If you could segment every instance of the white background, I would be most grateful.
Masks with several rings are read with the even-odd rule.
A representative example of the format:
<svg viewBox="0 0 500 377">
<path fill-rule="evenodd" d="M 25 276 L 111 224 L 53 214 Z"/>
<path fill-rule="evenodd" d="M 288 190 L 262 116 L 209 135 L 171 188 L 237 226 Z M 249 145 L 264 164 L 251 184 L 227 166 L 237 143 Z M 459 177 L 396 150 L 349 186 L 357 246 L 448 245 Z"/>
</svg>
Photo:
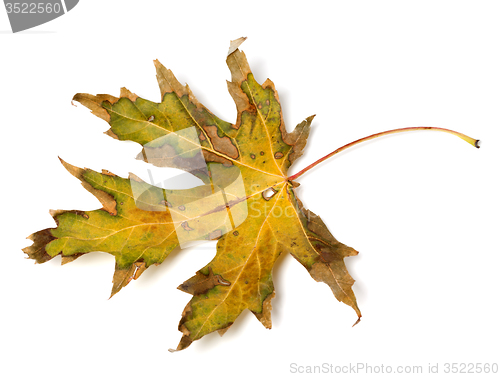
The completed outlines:
<svg viewBox="0 0 500 377">
<path fill-rule="evenodd" d="M 495 1 L 260 1 L 145 1 L 137 2 L 83 0 L 65 16 L 26 32 L 11 34 L 6 13 L 0 8 L 0 122 L 2 129 L 2 234 L 0 288 L 0 365 L 5 376 L 176 376 L 181 375 L 254 376 L 289 375 L 296 366 L 360 363 L 378 366 L 439 366 L 442 373 L 446 363 L 500 363 L 499 243 L 500 81 L 500 4 Z M 70 100 L 76 92 L 118 94 L 122 85 L 146 99 L 159 101 L 153 58 L 172 69 L 182 83 L 187 81 L 201 102 L 223 119 L 234 122 L 237 112 L 225 85 L 230 76 L 224 61 L 230 39 L 249 37 L 242 46 L 259 83 L 270 77 L 278 88 L 288 130 L 311 114 L 317 114 L 305 155 L 291 168 L 291 175 L 339 146 L 377 132 L 399 127 L 432 126 L 453 129 L 483 140 L 479 150 L 451 135 L 429 131 L 401 134 L 366 143 L 333 158 L 300 178 L 299 195 L 306 207 L 319 214 L 337 238 L 361 252 L 345 262 L 356 281 L 354 288 L 363 316 L 361 323 L 351 329 L 357 315 L 347 306 L 336 301 L 327 285 L 316 283 L 289 254 L 281 258 L 274 270 L 273 330 L 267 330 L 247 311 L 222 338 L 212 333 L 182 352 L 172 354 L 166 350 L 176 347 L 181 335 L 176 329 L 183 309 L 191 297 L 175 288 L 214 257 L 215 243 L 175 253 L 160 266 L 151 268 L 108 302 L 114 265 L 112 256 L 98 252 L 61 267 L 59 257 L 39 266 L 26 259 L 20 249 L 32 243 L 24 238 L 35 231 L 55 226 L 48 209 L 95 209 L 101 206 L 60 164 L 57 155 L 74 165 L 126 175 L 130 171 L 147 179 L 146 165 L 133 159 L 140 147 L 132 142 L 120 142 L 103 134 L 109 126 L 82 106 L 73 107 Z M 175 171 L 160 172 L 174 177 Z"/>
</svg>

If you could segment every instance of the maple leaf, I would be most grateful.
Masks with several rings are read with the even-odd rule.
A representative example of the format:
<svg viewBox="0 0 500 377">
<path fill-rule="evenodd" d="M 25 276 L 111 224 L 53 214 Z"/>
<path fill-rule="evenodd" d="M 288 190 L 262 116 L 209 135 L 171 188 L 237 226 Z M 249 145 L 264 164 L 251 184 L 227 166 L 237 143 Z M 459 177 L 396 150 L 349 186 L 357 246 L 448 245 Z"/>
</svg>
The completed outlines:
<svg viewBox="0 0 500 377">
<path fill-rule="evenodd" d="M 361 316 L 352 287 L 354 281 L 346 269 L 344 257 L 356 255 L 357 251 L 336 240 L 319 217 L 303 207 L 295 192 L 297 184 L 294 180 L 316 164 L 349 146 L 340 148 L 290 178 L 287 173 L 290 166 L 303 153 L 313 116 L 308 117 L 290 133 L 286 130 L 277 91 L 269 78 L 261 85 L 254 78 L 244 54 L 238 48 L 241 39 L 231 46 L 227 60 L 232 77 L 227 86 L 237 108 L 237 118 L 234 125 L 219 119 L 199 102 L 188 87 L 180 84 L 170 70 L 154 61 L 162 99 L 160 103 L 148 102 L 122 87 L 120 96 L 79 94 L 73 97 L 111 125 L 107 134 L 120 140 L 131 140 L 144 146 L 138 158 L 160 167 L 174 167 L 188 171 L 202 180 L 204 185 L 184 190 L 169 190 L 149 185 L 133 175 L 126 179 L 105 171 L 101 173 L 75 167 L 61 160 L 65 168 L 82 182 L 83 186 L 102 203 L 103 209 L 88 211 L 50 211 L 58 227 L 40 231 L 28 236 L 34 243 L 23 251 L 41 264 L 61 254 L 63 264 L 74 260 L 84 254 L 95 251 L 108 252 L 116 258 L 112 296 L 152 265 L 162 263 L 174 249 L 185 246 L 192 240 L 217 239 L 217 252 L 213 260 L 178 288 L 193 295 L 183 312 L 179 327 L 183 335 L 176 350 L 182 350 L 193 342 L 214 331 L 223 334 L 244 310 L 249 309 L 266 328 L 271 328 L 271 301 L 275 294 L 271 271 L 281 253 L 289 253 L 307 269 L 314 280 L 328 284 L 337 299 L 353 308 L 359 320 Z M 453 131 L 437 129 L 455 134 L 473 145 L 478 141 Z M 381 133 L 357 141 L 352 144 L 385 134 Z"/>
</svg>

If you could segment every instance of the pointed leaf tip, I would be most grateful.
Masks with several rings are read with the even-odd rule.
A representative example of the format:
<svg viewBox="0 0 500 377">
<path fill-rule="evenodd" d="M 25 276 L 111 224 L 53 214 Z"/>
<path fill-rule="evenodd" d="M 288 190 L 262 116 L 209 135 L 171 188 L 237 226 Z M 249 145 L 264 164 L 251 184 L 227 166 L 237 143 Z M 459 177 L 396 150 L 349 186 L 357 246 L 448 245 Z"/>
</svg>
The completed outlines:
<svg viewBox="0 0 500 377">
<path fill-rule="evenodd" d="M 231 40 L 230 43 L 229 49 L 227 55 L 228 56 L 232 54 L 247 38 L 248 37 L 241 37 L 235 40 Z"/>
<path fill-rule="evenodd" d="M 95 188 L 85 179 L 84 174 L 88 169 L 84 168 L 84 169 L 74 166 L 68 163 L 59 157 L 58 157 L 60 161 L 67 171 L 75 177 L 81 181 L 82 186 L 99 200 L 103 206 L 103 209 L 113 216 L 117 214 L 116 206 L 116 202 L 113 197 L 113 196 L 106 192 Z M 108 172 L 107 176 L 108 175 L 113 173 Z"/>
</svg>

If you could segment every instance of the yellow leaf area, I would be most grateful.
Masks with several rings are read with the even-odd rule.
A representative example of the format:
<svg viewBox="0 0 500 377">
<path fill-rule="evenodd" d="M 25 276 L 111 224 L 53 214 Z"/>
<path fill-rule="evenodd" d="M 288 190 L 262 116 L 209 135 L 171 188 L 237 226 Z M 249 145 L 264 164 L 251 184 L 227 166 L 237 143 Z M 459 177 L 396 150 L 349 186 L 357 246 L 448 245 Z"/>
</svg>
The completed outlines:
<svg viewBox="0 0 500 377">
<path fill-rule="evenodd" d="M 302 209 L 294 194 L 292 184 L 288 182 L 277 186 L 277 191 L 269 201 L 263 201 L 262 197 L 251 197 L 247 202 L 250 208 L 249 214 L 244 224 L 231 233 L 227 234 L 217 242 L 217 254 L 213 260 L 195 276 L 178 288 L 195 295 L 185 309 L 179 328 L 184 335 L 177 349 L 183 349 L 192 342 L 216 330 L 225 331 L 245 309 L 251 310 L 266 328 L 271 328 L 271 300 L 274 296 L 274 288 L 272 280 L 272 269 L 277 258 L 283 252 L 289 252 L 306 267 L 315 279 L 327 283 L 332 289 L 338 299 L 353 307 L 361 317 L 351 287 L 354 281 L 347 272 L 343 260 L 345 256 L 358 254 L 355 250 L 340 243 L 331 236 L 320 219 L 308 211 Z M 231 284 L 220 284 L 214 283 L 207 286 L 206 281 L 209 274 L 215 274 Z"/>
<path fill-rule="evenodd" d="M 252 311 L 266 328 L 271 328 L 271 301 L 275 294 L 272 279 L 272 269 L 280 254 L 287 251 L 306 268 L 314 279 L 328 284 L 337 299 L 352 307 L 361 318 L 351 286 L 354 281 L 347 272 L 343 259 L 358 252 L 334 239 L 319 217 L 304 208 L 295 195 L 296 184 L 287 178 L 287 169 L 301 155 L 306 143 L 313 117 L 307 118 L 290 133 L 286 131 L 278 95 L 273 83 L 268 79 L 261 85 L 255 80 L 243 52 L 233 48 L 226 61 L 233 77 L 227 86 L 237 108 L 237 121 L 233 124 L 220 120 L 199 102 L 188 87 L 180 84 L 170 70 L 155 61 L 162 102 L 157 103 L 142 99 L 123 87 L 119 96 L 78 94 L 73 97 L 111 125 L 107 134 L 120 140 L 131 140 L 142 145 L 143 149 L 137 158 L 160 167 L 172 167 L 188 171 L 201 179 L 205 185 L 185 190 L 168 190 L 149 185 L 132 176 L 128 179 L 118 177 L 106 171 L 100 173 L 63 163 L 70 173 L 79 179 L 84 187 L 101 201 L 103 208 L 95 211 L 52 211 L 58 228 L 41 230 L 29 237 L 35 242 L 24 250 L 30 258 L 42 263 L 60 254 L 65 264 L 88 252 L 102 251 L 115 255 L 116 263 L 112 296 L 151 265 L 162 263 L 172 250 L 189 244 L 191 240 L 217 240 L 217 254 L 210 263 L 181 285 L 180 289 L 193 295 L 183 313 L 178 329 L 184 334 L 176 350 L 182 350 L 205 335 L 215 331 L 223 334 L 246 308 Z"/>
</svg>

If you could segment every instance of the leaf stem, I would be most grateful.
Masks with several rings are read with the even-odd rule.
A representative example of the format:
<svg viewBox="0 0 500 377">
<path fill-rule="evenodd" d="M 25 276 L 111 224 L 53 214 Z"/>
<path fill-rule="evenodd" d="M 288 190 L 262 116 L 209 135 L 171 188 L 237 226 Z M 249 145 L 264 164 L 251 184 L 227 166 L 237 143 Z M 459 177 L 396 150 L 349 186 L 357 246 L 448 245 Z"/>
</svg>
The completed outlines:
<svg viewBox="0 0 500 377">
<path fill-rule="evenodd" d="M 425 130 L 438 131 L 449 133 L 458 137 L 477 148 L 481 147 L 480 146 L 480 140 L 474 139 L 468 136 L 458 132 L 451 130 L 442 128 L 434 127 L 410 127 L 406 128 L 402 128 L 390 130 L 374 134 L 357 140 L 345 145 L 326 155 L 308 166 L 297 173 L 287 178 L 290 181 L 292 181 L 299 177 L 309 170 L 323 161 L 349 148 L 362 142 L 374 139 L 382 136 L 404 132 L 411 131 Z"/>
</svg>

